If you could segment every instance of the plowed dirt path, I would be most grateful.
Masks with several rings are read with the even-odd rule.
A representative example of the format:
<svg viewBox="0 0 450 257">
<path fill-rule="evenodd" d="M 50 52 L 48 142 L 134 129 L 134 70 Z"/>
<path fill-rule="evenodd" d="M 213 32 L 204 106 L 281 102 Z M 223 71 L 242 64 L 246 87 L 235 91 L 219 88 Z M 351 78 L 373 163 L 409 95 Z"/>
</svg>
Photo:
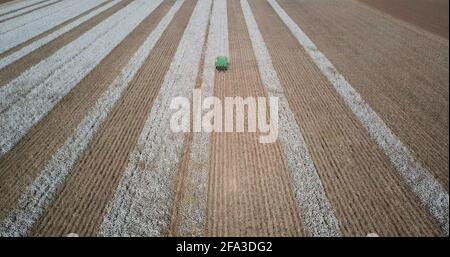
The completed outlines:
<svg viewBox="0 0 450 257">
<path fill-rule="evenodd" d="M 449 140 L 448 99 L 449 92 L 448 83 L 448 41 L 415 31 L 394 20 L 382 17 L 361 4 L 350 1 L 288 1 L 280 0 L 280 4 L 290 16 L 311 38 L 342 74 L 355 88 L 365 100 L 381 117 L 388 126 L 432 172 L 448 191 L 449 172 L 448 165 L 449 156 L 448 145 Z"/>
<path fill-rule="evenodd" d="M 248 236 L 252 235 L 293 236 L 303 234 L 297 207 L 287 169 L 278 143 L 268 144 L 259 144 L 257 133 L 212 133 L 211 162 L 208 201 L 207 235 L 214 236 Z M 225 73 L 218 73 L 215 82 L 215 95 L 221 99 L 228 96 L 240 96 L 244 98 L 248 96 L 266 96 L 264 88 L 260 79 L 251 43 L 248 35 L 239 1 L 228 1 L 230 58 L 233 68 Z"/>
</svg>

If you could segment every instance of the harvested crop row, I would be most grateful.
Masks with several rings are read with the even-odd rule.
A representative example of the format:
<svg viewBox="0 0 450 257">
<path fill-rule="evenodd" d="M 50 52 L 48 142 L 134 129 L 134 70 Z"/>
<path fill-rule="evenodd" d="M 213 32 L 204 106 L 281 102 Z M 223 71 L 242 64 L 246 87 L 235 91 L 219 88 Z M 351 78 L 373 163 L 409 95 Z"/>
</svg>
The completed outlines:
<svg viewBox="0 0 450 257">
<path fill-rule="evenodd" d="M 298 235 L 303 233 L 299 217 L 299 212 L 294 196 L 289 174 L 278 142 L 271 144 L 259 144 L 257 133 L 212 133 L 211 145 L 211 165 L 209 179 L 207 229 L 206 234 L 211 236 L 280 235 Z M 214 94 L 223 101 L 225 96 L 239 96 L 243 97 L 252 96 L 266 96 L 264 88 L 258 72 L 257 65 L 241 7 L 239 1 L 228 1 L 228 20 L 231 69 L 225 73 L 216 74 Z"/>
<path fill-rule="evenodd" d="M 195 132 L 190 135 L 183 158 L 184 163 L 180 166 L 178 173 L 180 188 L 176 188 L 176 193 L 181 199 L 176 199 L 173 204 L 174 212 L 171 219 L 172 226 L 171 230 L 172 235 L 195 236 L 200 236 L 205 235 L 205 230 L 207 201 L 208 181 L 210 162 L 210 133 L 202 132 Z M 201 89 L 201 95 L 202 99 L 212 96 L 214 90 L 216 69 L 214 64 L 216 56 L 229 56 L 228 36 L 227 5 L 227 1 L 214 1 L 208 29 L 208 35 L 204 47 L 206 52 L 202 60 L 201 70 L 198 76 L 196 88 Z M 199 109 L 201 104 L 200 101 L 192 100 L 197 102 Z"/>
<path fill-rule="evenodd" d="M 136 141 L 144 125 L 145 120 L 150 110 L 171 60 L 190 15 L 194 5 L 193 1 L 188 1 L 182 5 L 181 10 L 177 11 L 182 3 L 178 0 L 169 18 L 176 14 L 145 62 L 131 82 L 121 98 L 111 111 L 91 141 L 89 148 L 85 151 L 51 204 L 33 230 L 35 235 L 59 235 L 75 231 L 83 235 L 96 235 L 106 212 L 107 203 L 113 199 L 114 194 L 129 159 L 130 154 L 136 146 Z M 66 219 L 67 215 L 72 216 L 70 220 Z"/>
<path fill-rule="evenodd" d="M 277 97 L 279 100 L 279 123 L 282 124 L 278 137 L 292 180 L 296 199 L 301 210 L 300 216 L 303 224 L 308 235 L 315 236 L 339 236 L 340 232 L 338 222 L 323 187 L 300 130 L 285 95 L 277 74 L 273 66 L 270 55 L 247 0 L 241 0 L 241 4 L 255 55 L 258 65 L 260 76 L 265 87 L 267 94 L 271 97 Z"/>
<path fill-rule="evenodd" d="M 273 63 L 279 75 L 304 136 L 333 207 L 336 211 L 342 233 L 346 235 L 364 235 L 373 232 L 383 235 L 392 235 L 423 234 L 435 235 L 440 233 L 439 228 L 405 184 L 395 169 L 373 141 L 341 98 L 313 62 L 267 2 L 252 1 L 252 6 L 255 10 L 256 18 L 273 59 Z"/>
<path fill-rule="evenodd" d="M 308 1 L 300 3 L 281 0 L 280 4 L 287 13 L 310 37 L 340 72 L 394 133 L 410 150 L 415 157 L 427 167 L 448 192 L 449 175 L 448 164 L 449 157 L 448 110 L 448 64 L 448 41 L 415 31 L 391 19 L 381 17 L 361 3 L 349 1 Z M 316 17 L 321 17 L 320 22 L 316 22 Z"/>
</svg>

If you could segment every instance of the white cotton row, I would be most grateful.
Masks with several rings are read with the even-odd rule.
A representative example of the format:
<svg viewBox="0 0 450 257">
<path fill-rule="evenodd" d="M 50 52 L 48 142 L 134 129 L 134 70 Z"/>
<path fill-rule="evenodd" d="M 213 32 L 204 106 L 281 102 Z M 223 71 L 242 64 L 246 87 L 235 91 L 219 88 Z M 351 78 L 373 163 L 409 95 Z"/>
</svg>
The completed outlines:
<svg viewBox="0 0 450 257">
<path fill-rule="evenodd" d="M 25 72 L 5 86 L 0 88 L 0 122 L 0 156 L 7 152 L 25 135 L 27 131 L 43 117 L 75 86 L 130 33 L 136 28 L 138 24 L 154 10 L 163 0 L 153 1 L 138 0 L 133 2 L 86 33 L 76 40 L 67 45 L 48 58 L 42 61 Z"/>
<path fill-rule="evenodd" d="M 39 218 L 49 203 L 53 198 L 59 186 L 63 183 L 77 161 L 85 150 L 100 126 L 105 120 L 135 75 L 142 66 L 156 44 L 181 6 L 182 1 L 178 0 L 163 18 L 155 29 L 149 35 L 127 64 L 122 70 L 119 76 L 110 84 L 105 92 L 99 97 L 94 106 L 90 109 L 73 134 L 56 152 L 49 161 L 34 182 L 29 186 L 27 190 L 21 198 L 18 206 L 7 218 L 0 223 L 0 236 L 23 236 L 27 234 L 33 225 Z M 152 9 L 146 6 L 147 11 Z"/>
<path fill-rule="evenodd" d="M 170 210 L 173 198 L 173 191 L 174 181 L 182 157 L 182 153 L 185 141 L 185 133 L 173 133 L 170 128 L 169 123 L 171 113 L 169 108 L 171 100 L 178 95 L 190 99 L 196 80 L 202 49 L 205 39 L 211 4 L 211 0 L 198 1 L 183 35 L 159 93 L 155 100 L 149 116 L 146 121 L 135 150 L 130 154 L 130 160 L 114 197 L 109 206 L 99 233 L 102 236 L 160 236 L 163 229 L 167 227 L 170 219 Z M 144 170 L 139 170 L 140 163 L 146 164 Z"/>
<path fill-rule="evenodd" d="M 43 37 L 20 49 L 1 59 L 0 60 L 0 69 L 2 69 L 8 65 L 16 61 L 35 50 L 73 29 L 92 18 L 115 5 L 122 0 L 115 0 L 83 16 L 74 21 L 55 31 Z"/>
<path fill-rule="evenodd" d="M 51 29 L 56 26 L 106 1 L 107 0 L 81 0 L 76 2 L 75 1 L 63 2 L 50 6 L 11 20 L 4 22 L 0 27 L 0 54 L 46 31 Z M 44 16 L 37 18 L 37 17 L 41 12 L 45 12 Z"/>
</svg>

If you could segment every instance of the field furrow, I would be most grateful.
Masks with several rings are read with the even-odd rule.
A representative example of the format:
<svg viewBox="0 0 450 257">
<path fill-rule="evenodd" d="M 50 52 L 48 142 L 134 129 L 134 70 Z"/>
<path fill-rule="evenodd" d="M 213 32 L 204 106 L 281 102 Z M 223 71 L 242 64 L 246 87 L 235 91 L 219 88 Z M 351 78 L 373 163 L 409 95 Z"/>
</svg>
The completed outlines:
<svg viewBox="0 0 450 257">
<path fill-rule="evenodd" d="M 207 230 L 207 235 L 214 236 L 279 235 L 301 235 L 303 232 L 299 216 L 299 210 L 294 196 L 289 174 L 279 143 L 265 144 L 259 144 L 258 133 L 212 133 L 211 145 L 211 168 L 209 178 Z M 240 96 L 244 98 L 248 96 L 267 96 L 259 74 L 258 68 L 243 13 L 239 1 L 228 1 L 228 19 L 230 58 L 233 68 L 225 73 L 217 75 L 213 94 L 223 101 L 225 97 Z"/>
<path fill-rule="evenodd" d="M 386 124 L 432 173 L 448 191 L 449 172 L 447 163 L 449 159 L 448 114 L 448 64 L 448 41 L 440 39 L 411 30 L 389 19 L 383 19 L 369 9 L 351 1 L 319 1 L 286 1 L 280 0 L 280 4 L 287 13 L 310 37 L 362 97 L 383 120 Z M 318 17 L 322 17 L 321 21 L 316 23 Z"/>
<path fill-rule="evenodd" d="M 423 234 L 439 234 L 439 229 L 411 191 L 383 153 L 370 138 L 365 130 L 321 72 L 310 59 L 308 55 L 286 27 L 278 16 L 267 2 L 252 1 L 258 23 L 273 59 L 273 64 L 279 75 L 298 123 L 302 131 L 329 198 L 337 213 L 343 235 L 358 235 L 362 236 L 374 232 L 380 235 L 388 236 L 405 234 L 409 232 Z M 414 218 L 420 216 L 420 222 Z M 350 201 L 353 205 L 346 205 Z"/>
</svg>

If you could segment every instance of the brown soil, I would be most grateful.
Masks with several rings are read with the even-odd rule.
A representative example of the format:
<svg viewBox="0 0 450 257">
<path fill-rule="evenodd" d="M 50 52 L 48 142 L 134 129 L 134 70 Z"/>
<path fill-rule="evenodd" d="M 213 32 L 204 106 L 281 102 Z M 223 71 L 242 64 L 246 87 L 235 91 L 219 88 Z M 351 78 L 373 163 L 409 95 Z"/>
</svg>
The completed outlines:
<svg viewBox="0 0 450 257">
<path fill-rule="evenodd" d="M 152 105 L 159 91 L 185 28 L 195 5 L 195 1 L 187 1 L 183 5 L 171 23 L 158 42 L 143 66 L 128 87 L 119 101 L 94 137 L 90 145 L 74 168 L 64 184 L 33 230 L 33 235 L 61 235 L 74 232 L 84 236 L 90 236 L 95 235 L 103 219 L 104 212 L 109 201 L 113 196 L 128 161 L 129 156 L 136 144 Z M 173 1 L 163 3 L 163 8 L 155 11 L 155 15 L 151 15 L 141 26 L 146 32 L 136 34 L 132 37 L 139 35 L 147 36 L 151 30 L 168 9 Z"/>
<path fill-rule="evenodd" d="M 296 199 L 294 197 L 289 172 L 284 161 L 279 143 L 267 144 L 259 144 L 257 133 L 213 133 L 211 141 L 211 165 L 209 177 L 207 227 L 206 235 L 211 236 L 294 236 L 303 235 Z M 228 20 L 231 69 L 226 72 L 217 72 L 215 80 L 215 95 L 222 100 L 227 96 L 265 96 L 265 90 L 259 76 L 257 65 L 239 1 L 228 1 Z"/>
<path fill-rule="evenodd" d="M 274 66 L 279 76 L 304 137 L 317 168 L 329 199 L 336 212 L 341 228 L 342 233 L 347 236 L 354 235 L 364 236 L 373 231 L 383 236 L 408 235 L 435 235 L 440 233 L 439 228 L 433 221 L 432 217 L 425 212 L 419 201 L 403 182 L 402 178 L 375 144 L 336 92 L 290 32 L 267 2 L 257 1 L 250 1 L 256 17 L 257 22 L 270 52 Z"/>
<path fill-rule="evenodd" d="M 376 8 L 395 17 L 420 27 L 424 29 L 448 39 L 449 37 L 449 0 L 394 0 L 396 1 L 389 0 L 358 0 L 368 5 Z"/>
<path fill-rule="evenodd" d="M 316 44 L 319 50 L 327 56 L 337 69 L 361 95 L 366 102 L 375 110 L 394 133 L 432 173 L 448 191 L 449 181 L 449 144 L 449 119 L 448 41 L 422 34 L 405 27 L 394 19 L 384 18 L 358 2 L 340 1 L 306 1 L 298 2 L 281 0 L 280 3 L 289 15 Z"/>
<path fill-rule="evenodd" d="M 0 86 L 6 85 L 13 79 L 42 60 L 50 56 L 64 46 L 76 39 L 96 25 L 129 4 L 133 0 L 125 0 L 104 11 L 73 29 L 55 39 L 30 53 L 0 70 Z M 20 49 L 50 34 L 64 26 L 108 3 L 109 1 L 88 10 L 73 18 L 66 21 L 59 25 L 8 50 L 0 54 L 0 58 L 3 58 Z"/>
</svg>

